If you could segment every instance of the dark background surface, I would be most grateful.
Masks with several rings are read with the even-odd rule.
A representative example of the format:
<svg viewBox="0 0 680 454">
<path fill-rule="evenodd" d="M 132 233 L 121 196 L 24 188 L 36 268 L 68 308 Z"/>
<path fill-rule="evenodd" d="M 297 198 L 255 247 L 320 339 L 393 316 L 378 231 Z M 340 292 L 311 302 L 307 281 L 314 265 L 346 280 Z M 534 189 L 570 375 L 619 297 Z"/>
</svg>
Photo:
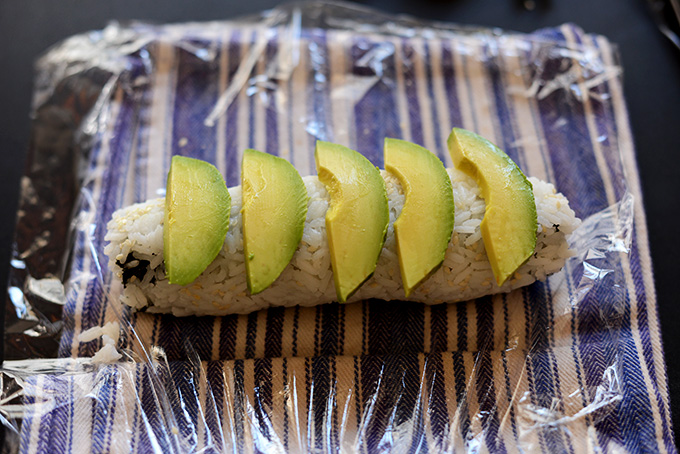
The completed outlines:
<svg viewBox="0 0 680 454">
<path fill-rule="evenodd" d="M 680 162 L 677 157 L 680 153 L 680 52 L 658 29 L 646 0 L 537 0 L 531 1 L 507 0 L 368 0 L 357 3 L 396 13 L 402 13 L 426 19 L 496 27 L 526 32 L 567 22 L 576 23 L 586 31 L 604 35 L 618 45 L 624 70 L 624 87 L 636 149 L 644 196 L 665 352 L 667 362 L 675 431 L 677 435 L 680 416 L 680 336 L 677 330 L 680 325 L 680 304 L 676 295 L 678 258 L 680 250 L 677 234 L 680 230 Z M 159 23 L 224 19 L 255 12 L 275 6 L 278 2 L 265 0 L 235 1 L 221 0 L 169 0 L 163 1 L 118 0 L 114 2 L 86 0 L 35 0 L 28 2 L 17 0 L 1 0 L 0 5 L 0 154 L 0 287 L 4 296 L 19 192 L 19 184 L 28 145 L 34 59 L 49 46 L 70 35 L 103 27 L 111 20 L 140 19 Z"/>
</svg>

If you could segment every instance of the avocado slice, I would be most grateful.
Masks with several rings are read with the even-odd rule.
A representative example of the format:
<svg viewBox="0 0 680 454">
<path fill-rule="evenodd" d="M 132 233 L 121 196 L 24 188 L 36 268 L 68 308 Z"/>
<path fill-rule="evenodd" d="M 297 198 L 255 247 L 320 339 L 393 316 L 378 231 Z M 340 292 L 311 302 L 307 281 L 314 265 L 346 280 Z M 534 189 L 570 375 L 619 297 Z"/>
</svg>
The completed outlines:
<svg viewBox="0 0 680 454">
<path fill-rule="evenodd" d="M 266 289 L 276 280 L 292 258 L 302 237 L 307 213 L 307 191 L 302 179 L 296 169 L 285 159 L 248 148 L 243 154 L 241 175 L 243 203 L 242 207 L 243 237 L 247 283 L 250 294 L 256 294 Z"/>
<path fill-rule="evenodd" d="M 485 214 L 481 224 L 481 232 L 487 254 L 497 283 L 500 287 L 522 265 L 529 259 L 534 252 L 536 245 L 537 215 L 532 185 L 512 159 L 492 143 L 473 132 L 458 128 L 454 128 L 448 138 L 448 148 L 455 166 L 476 179 L 486 204 Z"/>
<path fill-rule="evenodd" d="M 443 262 L 453 230 L 454 220 L 454 202 L 451 181 L 441 160 L 435 155 L 421 146 L 402 140 L 386 138 L 384 148 L 384 156 L 385 168 L 399 179 L 405 195 L 404 205 L 394 225 L 402 281 L 406 298 L 422 282 L 438 269 Z"/>
<path fill-rule="evenodd" d="M 231 200 L 224 180 L 218 169 L 211 164 L 201 160 L 179 156 L 173 156 L 167 179 L 165 206 L 164 233 L 164 258 L 167 277 L 171 284 L 185 285 L 194 281 L 215 258 L 223 246 L 229 223 Z"/>
<path fill-rule="evenodd" d="M 316 167 L 319 179 L 326 187 L 330 196 L 330 206 L 326 215 L 326 225 L 336 292 L 339 301 L 344 302 L 373 274 L 386 236 L 389 219 L 389 211 L 385 183 L 377 168 L 366 158 L 359 153 L 346 147 L 328 142 L 317 141 L 315 153 Z"/>
</svg>

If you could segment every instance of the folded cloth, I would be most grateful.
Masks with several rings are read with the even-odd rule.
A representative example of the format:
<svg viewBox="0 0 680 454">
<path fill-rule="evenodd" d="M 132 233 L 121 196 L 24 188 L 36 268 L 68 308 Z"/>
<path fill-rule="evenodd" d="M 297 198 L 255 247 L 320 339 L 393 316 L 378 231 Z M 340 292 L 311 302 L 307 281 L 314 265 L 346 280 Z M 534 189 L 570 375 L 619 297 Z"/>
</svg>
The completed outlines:
<svg viewBox="0 0 680 454">
<path fill-rule="evenodd" d="M 171 452 L 234 450 L 241 452 L 355 451 L 368 452 L 402 449 L 412 451 L 567 452 L 675 452 L 644 212 L 616 52 L 606 38 L 585 33 L 573 24 L 524 34 L 418 23 L 336 4 L 305 4 L 279 8 L 254 19 L 204 24 L 110 26 L 104 33 L 72 38 L 49 52 L 39 63 L 39 77 L 55 78 L 78 71 L 110 75 L 85 125 L 87 171 L 77 209 L 60 357 L 91 357 L 103 344 L 78 338 L 82 331 L 115 320 L 125 327 L 119 346 L 130 361 L 62 374 L 33 375 L 25 381 L 25 413 L 20 435 L 22 452 L 74 452 L 78 451 Z M 304 175 L 314 173 L 313 144 L 318 138 L 353 147 L 382 168 L 382 139 L 395 136 L 424 145 L 451 166 L 444 139 L 454 125 L 473 130 L 501 146 L 527 174 L 553 183 L 584 222 L 570 239 L 576 253 L 560 274 L 512 293 L 456 304 L 426 305 L 375 300 L 306 308 L 277 308 L 240 316 L 184 318 L 130 312 L 119 303 L 121 288 L 111 276 L 104 253 L 106 225 L 115 209 L 162 195 L 171 155 L 180 154 L 212 161 L 232 186 L 239 184 L 241 151 L 251 147 L 287 158 Z"/>
</svg>

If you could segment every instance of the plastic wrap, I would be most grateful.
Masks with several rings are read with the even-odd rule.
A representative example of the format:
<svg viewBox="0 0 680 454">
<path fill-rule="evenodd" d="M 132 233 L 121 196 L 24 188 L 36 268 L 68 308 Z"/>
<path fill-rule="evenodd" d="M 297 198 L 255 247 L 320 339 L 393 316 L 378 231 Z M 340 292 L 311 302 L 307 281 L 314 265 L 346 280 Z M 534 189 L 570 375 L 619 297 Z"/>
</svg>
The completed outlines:
<svg viewBox="0 0 680 454">
<path fill-rule="evenodd" d="M 6 430 L 5 446 L 28 452 L 86 451 L 163 452 L 634 452 L 656 443 L 673 451 L 667 424 L 667 397 L 658 336 L 646 234 L 634 227 L 645 215 L 636 198 L 639 189 L 615 49 L 602 37 L 587 35 L 573 25 L 526 34 L 422 22 L 341 4 L 311 3 L 289 5 L 236 21 L 178 25 L 112 24 L 106 29 L 70 38 L 49 50 L 37 63 L 33 129 L 22 193 L 6 308 L 5 353 L 1 412 Z M 354 147 L 382 168 L 380 140 L 388 135 L 426 145 L 451 166 L 444 140 L 453 125 L 473 129 L 501 145 L 526 173 L 555 183 L 584 223 L 569 240 L 576 253 L 561 273 L 519 291 L 464 303 L 427 306 L 412 303 L 368 301 L 353 304 L 269 310 L 241 316 L 179 318 L 132 313 L 119 303 L 120 284 L 112 281 L 103 252 L 105 225 L 116 208 L 163 194 L 170 155 L 183 154 L 212 161 L 221 170 L 230 186 L 238 184 L 240 151 L 250 146 L 291 159 L 303 175 L 313 173 L 313 141 L 326 139 Z"/>
</svg>

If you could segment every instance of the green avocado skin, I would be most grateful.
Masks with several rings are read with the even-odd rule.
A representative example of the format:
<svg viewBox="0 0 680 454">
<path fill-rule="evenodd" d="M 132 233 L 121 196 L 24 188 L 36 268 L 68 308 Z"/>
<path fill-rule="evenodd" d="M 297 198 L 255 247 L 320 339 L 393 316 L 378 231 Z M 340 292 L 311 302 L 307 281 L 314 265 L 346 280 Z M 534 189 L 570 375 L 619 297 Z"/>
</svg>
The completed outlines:
<svg viewBox="0 0 680 454">
<path fill-rule="evenodd" d="M 201 160 L 179 156 L 173 156 L 167 179 L 165 205 L 164 228 L 164 261 L 167 278 L 171 284 L 186 285 L 192 283 L 213 261 L 223 246 L 228 229 L 231 204 L 231 200 L 225 181 L 218 169 L 211 164 Z"/>
<path fill-rule="evenodd" d="M 448 138 L 448 148 L 455 166 L 476 179 L 486 203 L 485 215 L 480 226 L 485 249 L 498 285 L 503 285 L 533 254 L 536 246 L 537 214 L 532 185 L 513 160 L 498 147 L 475 133 L 459 128 L 454 128 Z"/>
<path fill-rule="evenodd" d="M 345 302 L 374 272 L 386 236 L 389 219 L 389 211 L 385 183 L 378 169 L 361 154 L 349 148 L 328 142 L 317 141 L 315 153 L 316 167 L 319 179 L 326 187 L 330 196 L 330 206 L 326 215 L 326 229 L 331 257 L 331 262 L 338 301 Z"/>
<path fill-rule="evenodd" d="M 242 190 L 242 217 L 244 249 L 247 283 L 250 294 L 257 294 L 268 288 L 275 281 L 291 260 L 302 238 L 307 212 L 307 192 L 303 181 L 296 169 L 285 159 L 248 148 L 243 155 L 241 176 Z"/>
<path fill-rule="evenodd" d="M 402 281 L 406 297 L 409 297 L 413 290 L 439 268 L 443 262 L 452 234 L 454 223 L 454 202 L 451 181 L 441 160 L 425 148 L 403 140 L 386 138 L 384 148 L 384 156 L 385 168 L 399 179 L 405 196 L 404 206 L 394 225 Z"/>
</svg>

